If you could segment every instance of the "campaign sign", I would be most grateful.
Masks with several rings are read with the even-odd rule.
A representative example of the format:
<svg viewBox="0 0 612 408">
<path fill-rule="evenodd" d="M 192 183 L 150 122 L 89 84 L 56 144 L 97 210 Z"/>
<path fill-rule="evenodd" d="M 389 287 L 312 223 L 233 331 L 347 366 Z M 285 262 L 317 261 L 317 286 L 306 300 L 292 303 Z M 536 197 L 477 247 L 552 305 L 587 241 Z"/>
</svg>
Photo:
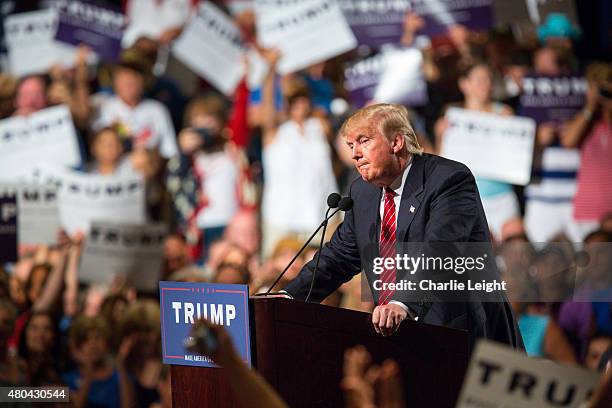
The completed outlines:
<svg viewBox="0 0 612 408">
<path fill-rule="evenodd" d="M 56 243 L 58 232 L 61 228 L 59 214 L 57 190 L 54 186 L 49 186 L 30 184 L 13 184 L 0 184 L 0 191 L 13 194 L 17 194 L 17 204 L 19 224 L 18 227 L 18 239 L 20 245 L 27 244 L 25 245 L 41 244 L 50 245 Z"/>
<path fill-rule="evenodd" d="M 67 166 L 78 166 L 81 162 L 81 155 L 79 150 L 78 139 L 70 111 L 66 105 L 58 105 L 38 111 L 26 117 L 18 116 L 0 120 L 0 178 L 9 180 L 17 178 L 26 172 L 35 164 L 49 162 Z"/>
<path fill-rule="evenodd" d="M 325 0 L 310 0 L 306 1 L 284 0 L 259 0 L 255 3 L 258 43 L 264 47 L 281 49 L 281 58 L 278 64 L 278 73 L 285 74 L 298 71 L 311 65 L 339 55 L 351 50 L 357 46 L 357 42 L 339 6 L 335 1 Z"/>
<path fill-rule="evenodd" d="M 146 219 L 145 204 L 145 181 L 140 175 L 108 175 L 86 174 L 50 164 L 42 164 L 33 168 L 30 181 L 37 184 L 52 185 L 57 186 L 59 213 L 62 226 L 70 235 L 79 230 L 88 231 L 92 222 L 97 221 L 108 221 L 132 223 L 144 223 Z"/>
<path fill-rule="evenodd" d="M 242 59 L 244 55 L 248 50 L 242 38 L 241 32 L 229 16 L 211 3 L 207 2 L 200 5 L 197 12 L 190 21 L 182 34 L 173 45 L 172 50 L 175 57 L 226 95 L 232 95 L 236 87 L 244 75 L 245 69 Z"/>
<path fill-rule="evenodd" d="M 95 283 L 110 283 L 117 276 L 125 277 L 127 282 L 139 290 L 151 293 L 156 291 L 162 265 L 163 244 L 167 233 L 167 228 L 162 223 L 142 224 L 133 224 L 110 222 L 93 222 L 89 231 L 80 265 L 79 278 L 80 282 Z"/>
<path fill-rule="evenodd" d="M 535 408 L 570 407 L 581 407 L 597 385 L 599 378 L 599 373 L 586 370 L 576 366 L 558 364 L 540 359 L 536 359 L 497 343 L 481 340 L 476 345 L 456 408 L 475 408 L 486 407 L 495 408 L 512 407 Z"/>
<path fill-rule="evenodd" d="M 345 88 L 353 105 L 358 108 L 365 106 L 369 101 L 384 103 L 398 103 L 411 107 L 425 105 L 428 100 L 426 84 L 422 72 L 422 55 L 420 50 L 411 48 L 405 49 L 390 48 L 371 57 L 356 62 L 345 68 Z"/>
<path fill-rule="evenodd" d="M 524 77 L 523 82 L 523 89 L 520 99 L 520 106 L 519 111 L 522 116 L 526 116 L 536 120 L 537 123 L 552 122 L 558 123 L 564 121 L 572 119 L 577 112 L 585 105 L 585 97 L 588 86 L 587 79 L 580 75 L 566 76 L 545 76 L 529 75 Z"/>
<path fill-rule="evenodd" d="M 44 244 L 51 245 L 57 242 L 58 231 L 61 229 L 57 189 L 53 186 L 33 185 L 20 185 L 18 190 L 19 192 L 18 207 L 19 215 L 19 244 Z"/>
<path fill-rule="evenodd" d="M 4 20 L 5 39 L 8 51 L 9 71 L 16 76 L 23 76 L 47 71 L 54 64 L 59 64 L 63 66 L 71 66 L 75 58 L 75 47 L 58 41 L 54 39 L 58 23 L 58 12 L 54 9 L 45 9 L 35 11 L 10 15 Z"/>
<path fill-rule="evenodd" d="M 206 356 L 195 354 L 185 349 L 184 342 L 189 337 L 194 321 L 203 317 L 215 324 L 223 326 L 230 336 L 237 352 L 245 363 L 251 366 L 250 336 L 248 300 L 249 294 L 247 285 L 196 283 L 159 281 L 160 294 L 163 364 L 169 364 L 208 367 L 218 367 Z"/>
<path fill-rule="evenodd" d="M 73 45 L 84 44 L 88 46 L 104 59 L 113 61 L 117 59 L 121 51 L 121 41 L 126 18 L 121 12 L 120 8 L 102 1 L 86 0 L 56 0 L 54 7 L 59 11 L 59 24 L 54 39 Z"/>
<path fill-rule="evenodd" d="M 381 0 L 373 1 L 351 0 L 339 0 L 338 2 L 349 25 L 359 44 L 366 45 L 376 48 L 385 44 L 398 44 L 403 34 L 403 23 L 406 13 L 411 7 L 411 0 Z"/>
<path fill-rule="evenodd" d="M 457 108 L 450 108 L 445 116 L 448 121 L 448 128 L 443 136 L 442 149 L 442 156 L 464 163 L 476 176 L 519 185 L 526 185 L 530 181 L 535 135 L 535 123 L 532 119 L 471 111 Z"/>
<path fill-rule="evenodd" d="M 17 196 L 16 192 L 5 191 L 0 191 L 0 262 L 13 262 L 17 261 Z"/>
<path fill-rule="evenodd" d="M 411 0 L 412 11 L 425 19 L 425 27 L 419 31 L 420 35 L 435 36 L 445 33 L 450 25 L 462 25 L 471 30 L 487 30 L 493 27 L 494 23 L 493 12 L 493 0 Z"/>
</svg>

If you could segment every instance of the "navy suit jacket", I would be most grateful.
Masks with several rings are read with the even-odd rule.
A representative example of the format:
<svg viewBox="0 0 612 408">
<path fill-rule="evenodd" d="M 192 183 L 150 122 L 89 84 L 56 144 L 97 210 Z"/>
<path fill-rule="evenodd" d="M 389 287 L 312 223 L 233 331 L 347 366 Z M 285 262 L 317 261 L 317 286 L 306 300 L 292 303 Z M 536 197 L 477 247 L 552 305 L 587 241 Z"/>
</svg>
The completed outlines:
<svg viewBox="0 0 612 408">
<path fill-rule="evenodd" d="M 465 165 L 434 155 L 413 155 L 413 161 L 403 189 L 397 223 L 397 241 L 402 242 L 490 242 L 488 226 L 473 175 Z M 314 287 L 310 298 L 318 303 L 362 270 L 366 270 L 366 274 L 375 299 L 378 292 L 371 287 L 375 278 L 370 268 L 364 266 L 371 265 L 374 257 L 378 256 L 377 249 L 380 232 L 380 215 L 379 211 L 382 189 L 357 178 L 352 184 L 349 193 L 354 202 L 352 210 L 346 212 L 344 220 L 335 232 L 331 240 L 322 249 Z M 470 301 L 466 302 L 404 302 L 415 317 L 425 313 L 424 322 L 468 331 L 471 345 L 479 338 L 487 338 L 522 349 L 523 343 L 511 308 L 503 292 L 494 302 Z M 309 290 L 314 266 L 314 260 L 304 266 L 299 275 L 284 288 L 295 299 L 304 300 Z"/>
</svg>

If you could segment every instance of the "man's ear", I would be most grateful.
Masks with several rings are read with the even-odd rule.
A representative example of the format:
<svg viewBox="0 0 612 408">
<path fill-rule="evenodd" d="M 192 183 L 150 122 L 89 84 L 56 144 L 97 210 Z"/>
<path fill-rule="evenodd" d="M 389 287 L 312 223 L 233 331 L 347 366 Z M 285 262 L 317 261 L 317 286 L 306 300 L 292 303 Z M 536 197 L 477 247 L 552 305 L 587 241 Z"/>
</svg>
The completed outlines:
<svg viewBox="0 0 612 408">
<path fill-rule="evenodd" d="M 399 133 L 396 133 L 393 138 L 392 141 L 392 148 L 394 153 L 398 153 L 404 149 L 405 143 L 405 136 Z"/>
</svg>

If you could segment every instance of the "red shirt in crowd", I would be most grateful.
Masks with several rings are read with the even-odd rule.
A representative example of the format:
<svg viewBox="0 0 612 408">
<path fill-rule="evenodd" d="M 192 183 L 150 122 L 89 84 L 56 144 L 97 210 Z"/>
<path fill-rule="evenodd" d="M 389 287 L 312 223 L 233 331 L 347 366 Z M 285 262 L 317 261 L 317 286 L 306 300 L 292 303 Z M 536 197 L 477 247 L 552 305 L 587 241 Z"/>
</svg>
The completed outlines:
<svg viewBox="0 0 612 408">
<path fill-rule="evenodd" d="M 592 129 L 583 142 L 581 149 L 581 161 L 576 194 L 574 204 L 574 218 L 579 221 L 599 221 L 603 216 L 612 211 L 612 133 L 610 125 L 603 120 L 600 120 L 594 124 Z"/>
</svg>

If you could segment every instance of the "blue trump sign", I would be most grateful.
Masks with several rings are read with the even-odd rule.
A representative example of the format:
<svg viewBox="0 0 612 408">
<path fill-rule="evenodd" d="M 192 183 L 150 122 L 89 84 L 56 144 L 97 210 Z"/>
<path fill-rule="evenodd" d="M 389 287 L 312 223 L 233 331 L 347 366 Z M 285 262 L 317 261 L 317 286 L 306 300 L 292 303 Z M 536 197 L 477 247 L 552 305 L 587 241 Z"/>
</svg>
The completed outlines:
<svg viewBox="0 0 612 408">
<path fill-rule="evenodd" d="M 248 301 L 248 287 L 243 285 L 174 282 L 160 281 L 160 288 L 161 324 L 163 363 L 168 364 L 210 367 L 218 367 L 208 357 L 199 355 L 186 350 L 184 345 L 185 339 L 189 337 L 194 321 L 202 317 L 215 324 L 223 326 L 228 332 L 238 353 L 242 358 L 244 362 L 251 366 Z"/>
</svg>

